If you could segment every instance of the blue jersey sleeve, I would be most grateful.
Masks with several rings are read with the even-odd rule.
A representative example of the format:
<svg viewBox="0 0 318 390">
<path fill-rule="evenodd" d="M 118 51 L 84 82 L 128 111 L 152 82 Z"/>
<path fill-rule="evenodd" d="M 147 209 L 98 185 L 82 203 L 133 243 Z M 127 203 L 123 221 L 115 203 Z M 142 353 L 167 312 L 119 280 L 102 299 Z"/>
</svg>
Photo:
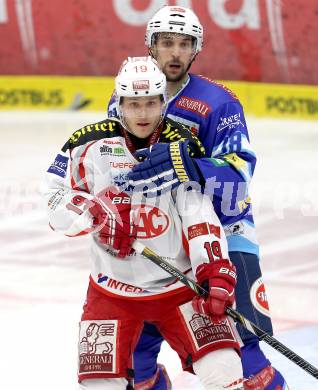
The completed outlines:
<svg viewBox="0 0 318 390">
<path fill-rule="evenodd" d="M 200 138 L 206 150 L 208 157 L 195 160 L 206 183 L 206 190 L 214 199 L 215 206 L 221 213 L 226 220 L 230 223 L 231 217 L 237 218 L 238 215 L 244 215 L 248 213 L 250 204 L 248 193 L 248 186 L 254 171 L 256 161 L 256 157 L 250 146 L 249 137 L 242 107 L 237 100 L 222 104 L 210 117 L 209 122 L 202 133 L 200 131 Z"/>
<path fill-rule="evenodd" d="M 108 103 L 107 110 L 107 114 L 108 118 L 118 118 L 118 115 L 116 105 L 115 93 L 114 91 Z"/>
</svg>

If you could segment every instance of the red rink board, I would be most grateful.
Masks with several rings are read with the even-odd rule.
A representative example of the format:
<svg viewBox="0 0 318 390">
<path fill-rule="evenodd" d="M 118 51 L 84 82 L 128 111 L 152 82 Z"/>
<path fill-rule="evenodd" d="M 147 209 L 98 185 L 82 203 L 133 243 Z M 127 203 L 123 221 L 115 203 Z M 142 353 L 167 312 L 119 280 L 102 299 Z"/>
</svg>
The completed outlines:
<svg viewBox="0 0 318 390">
<path fill-rule="evenodd" d="M 22 0 L 18 2 L 2 0 L 0 4 L 0 74 L 112 75 L 116 73 L 120 64 L 125 56 L 145 55 L 144 36 L 146 22 L 162 3 L 181 4 L 181 1 L 135 0 L 56 0 L 49 2 L 45 0 Z M 316 0 L 307 0 L 305 7 L 296 0 L 285 1 L 279 0 L 231 0 L 220 2 L 210 0 L 190 1 L 189 3 L 200 18 L 205 29 L 204 50 L 193 66 L 193 71 L 218 79 L 311 84 L 318 84 L 318 72 L 312 72 L 318 60 L 318 33 L 317 20 L 318 6 Z"/>
</svg>

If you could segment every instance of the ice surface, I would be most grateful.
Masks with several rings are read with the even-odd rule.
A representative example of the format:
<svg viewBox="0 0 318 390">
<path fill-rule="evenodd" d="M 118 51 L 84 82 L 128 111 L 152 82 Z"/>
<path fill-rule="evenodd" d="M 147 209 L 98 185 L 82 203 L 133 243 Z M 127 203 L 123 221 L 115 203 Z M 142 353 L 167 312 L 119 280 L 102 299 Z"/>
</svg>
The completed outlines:
<svg viewBox="0 0 318 390">
<path fill-rule="evenodd" d="M 77 327 L 86 291 L 89 271 L 88 247 L 86 238 L 69 239 L 54 233 L 48 228 L 43 203 L 39 194 L 43 174 L 71 132 L 85 124 L 102 119 L 102 113 L 28 113 L 0 112 L 1 147 L 0 236 L 1 249 L 0 276 L 0 327 L 1 343 L 0 366 L 0 388 L 7 390 L 76 390 L 76 369 Z M 318 236 L 318 166 L 317 161 L 318 139 L 318 123 L 308 121 L 288 121 L 248 118 L 251 139 L 258 156 L 258 164 L 253 181 L 252 192 L 255 216 L 261 248 L 262 266 L 271 308 L 276 337 L 304 358 L 318 367 L 318 252 L 317 248 Z M 318 389 L 318 381 L 271 348 L 265 345 L 265 349 L 275 365 L 284 373 L 292 390 L 307 390 Z M 201 389 L 195 377 L 181 371 L 177 355 L 164 343 L 159 359 L 166 365 L 176 390 Z"/>
</svg>

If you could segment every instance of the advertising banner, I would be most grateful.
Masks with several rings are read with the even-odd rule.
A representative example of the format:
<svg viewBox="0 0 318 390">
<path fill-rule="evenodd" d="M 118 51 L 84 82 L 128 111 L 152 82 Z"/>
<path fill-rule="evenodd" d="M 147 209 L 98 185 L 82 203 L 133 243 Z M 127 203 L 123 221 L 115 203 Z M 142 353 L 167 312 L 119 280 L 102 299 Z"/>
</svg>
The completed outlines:
<svg viewBox="0 0 318 390">
<path fill-rule="evenodd" d="M 79 110 L 102 111 L 106 113 L 107 106 L 114 89 L 114 77 L 73 76 L 69 77 L 65 76 L 0 76 L 0 110 L 60 110 L 64 111 Z M 271 117 L 318 120 L 318 86 L 312 86 L 281 84 L 275 84 L 235 81 L 222 81 L 222 83 L 235 92 L 242 104 L 246 113 L 252 115 L 260 117 Z"/>
<path fill-rule="evenodd" d="M 153 0 L 22 0 L 16 1 L 0 0 L 0 74 L 7 75 L 76 75 L 109 76 L 115 75 L 123 59 L 128 56 L 143 55 L 148 52 L 143 42 L 146 24 L 150 17 L 164 4 L 191 7 L 198 15 L 204 27 L 204 48 L 193 65 L 193 71 L 215 79 L 257 81 L 272 83 L 318 84 L 318 72 L 314 71 L 318 60 L 318 47 L 317 0 L 308 0 L 304 3 L 294 0 L 283 1 L 279 0 Z"/>
</svg>

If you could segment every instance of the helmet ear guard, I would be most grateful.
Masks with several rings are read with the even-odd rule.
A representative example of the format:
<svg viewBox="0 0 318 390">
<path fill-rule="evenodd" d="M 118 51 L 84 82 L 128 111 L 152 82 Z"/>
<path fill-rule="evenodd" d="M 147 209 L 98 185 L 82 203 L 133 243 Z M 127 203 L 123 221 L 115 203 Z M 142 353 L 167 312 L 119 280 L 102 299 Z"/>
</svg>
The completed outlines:
<svg viewBox="0 0 318 390">
<path fill-rule="evenodd" d="M 165 6 L 158 10 L 149 21 L 147 25 L 145 37 L 145 44 L 150 49 L 154 43 L 155 33 L 166 32 L 176 33 L 189 35 L 194 38 L 196 43 L 195 48 L 195 55 L 202 50 L 203 40 L 203 28 L 196 14 L 189 8 L 173 6 Z"/>
</svg>

